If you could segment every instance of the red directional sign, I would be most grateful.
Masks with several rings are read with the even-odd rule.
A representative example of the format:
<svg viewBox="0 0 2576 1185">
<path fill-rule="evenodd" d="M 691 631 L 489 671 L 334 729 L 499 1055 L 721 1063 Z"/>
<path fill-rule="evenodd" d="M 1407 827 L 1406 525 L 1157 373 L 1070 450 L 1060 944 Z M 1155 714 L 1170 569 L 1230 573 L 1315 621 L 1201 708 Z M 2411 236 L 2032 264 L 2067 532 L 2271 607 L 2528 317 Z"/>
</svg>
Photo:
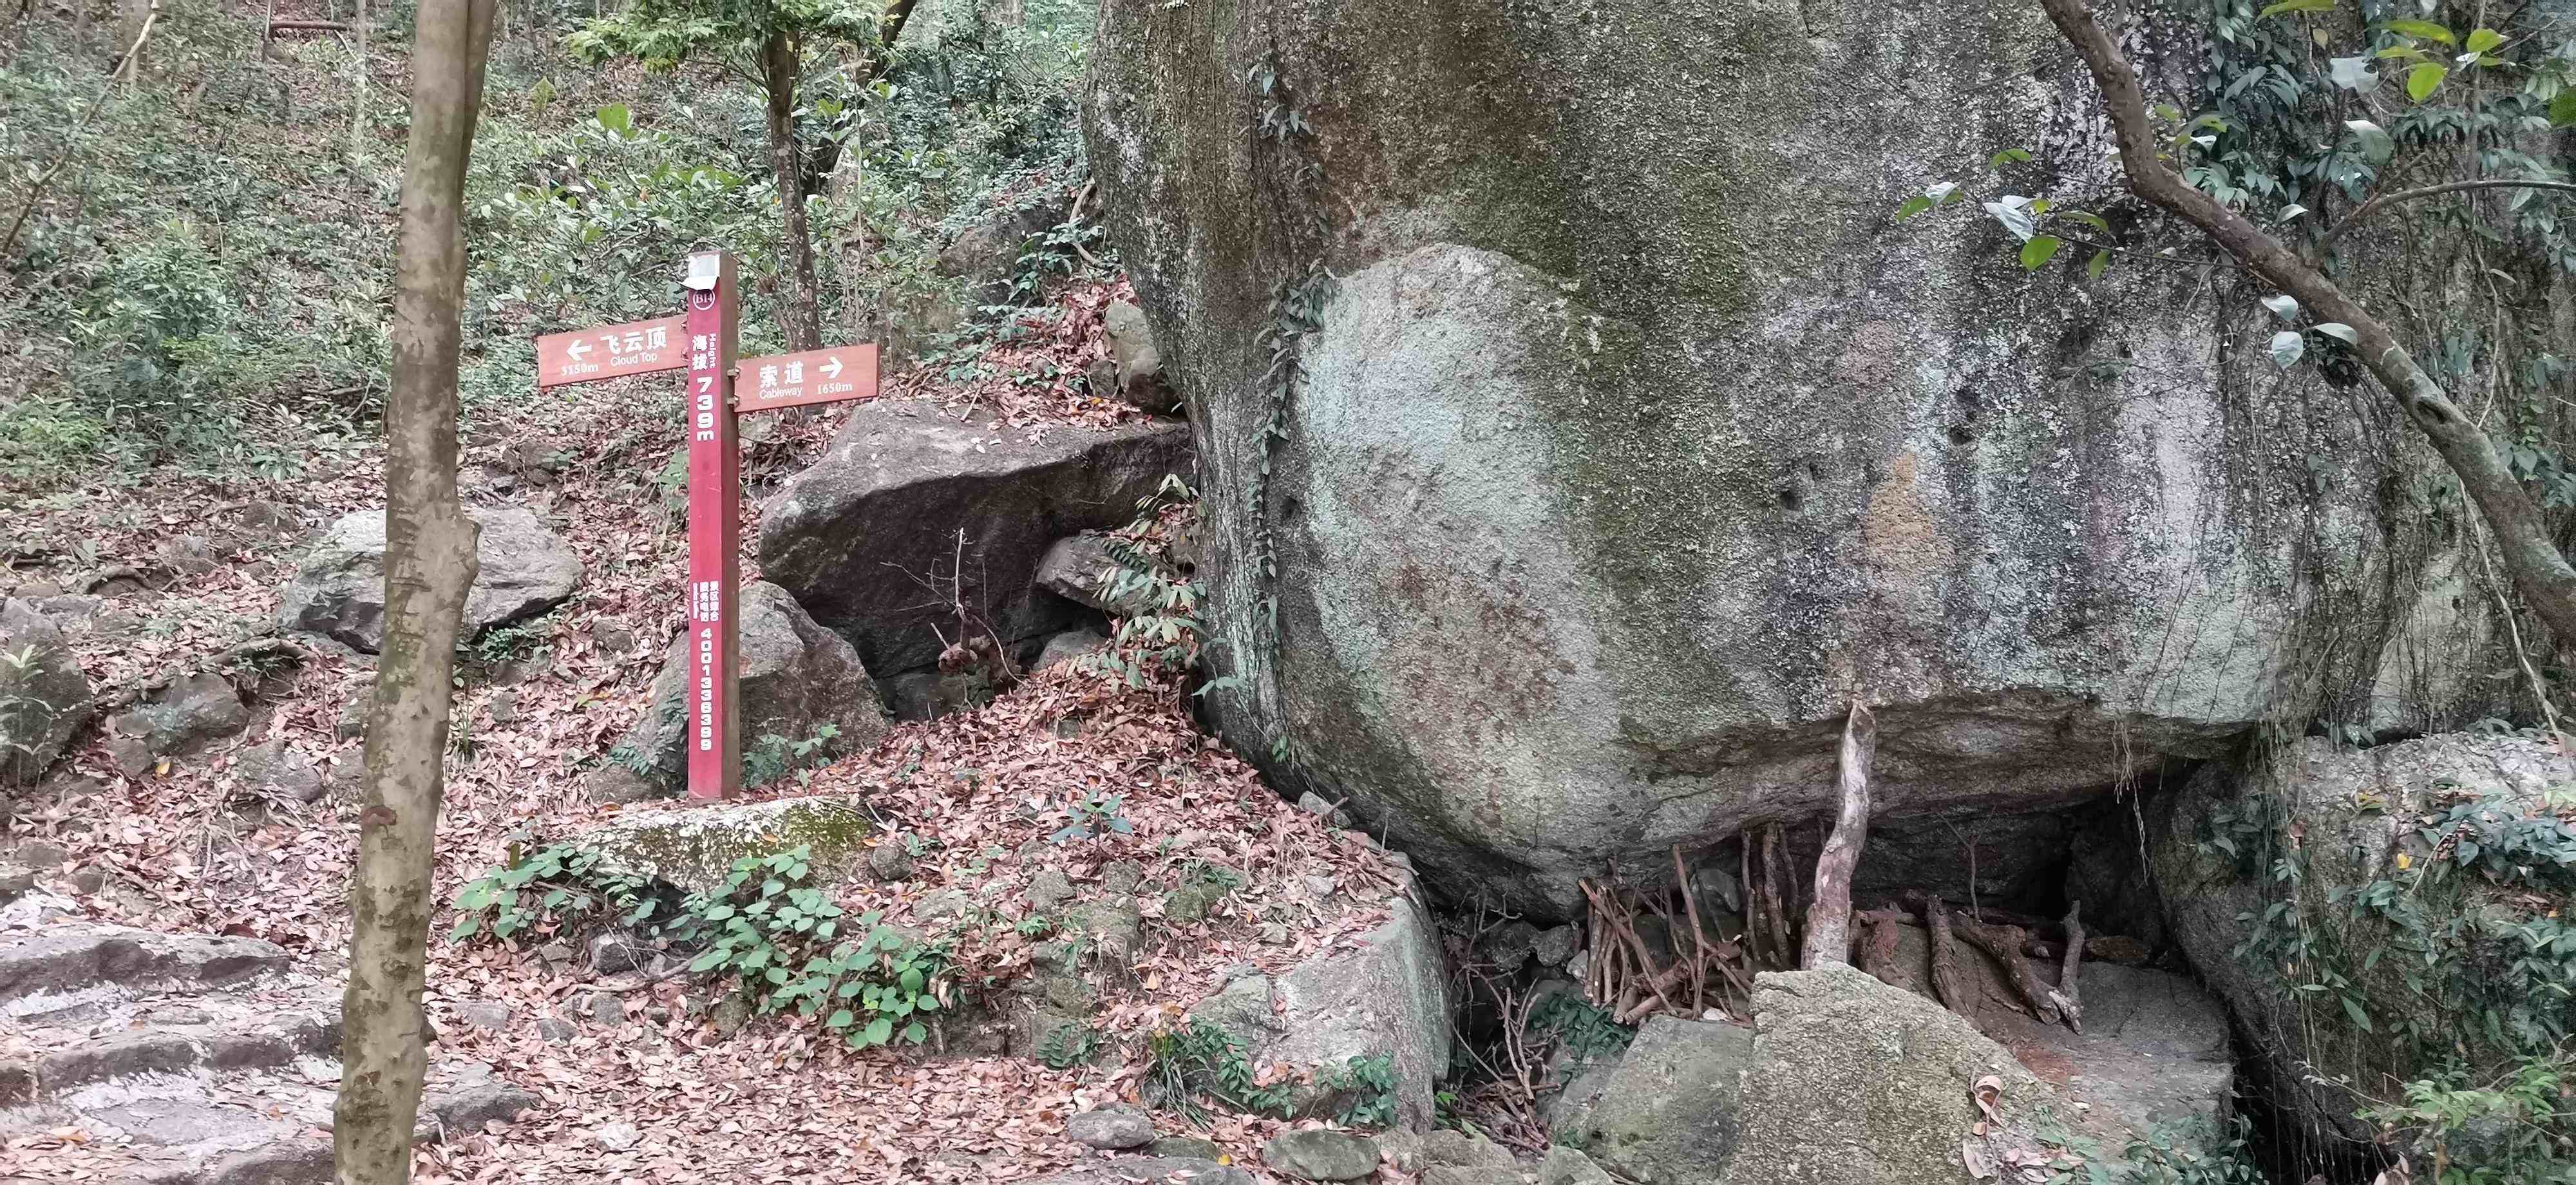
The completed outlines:
<svg viewBox="0 0 2576 1185">
<path fill-rule="evenodd" d="M 538 384 L 540 388 L 679 369 L 688 366 L 684 317 L 668 318 L 540 336 L 536 342 L 538 357 Z"/>
<path fill-rule="evenodd" d="M 693 799 L 728 798 L 739 792 L 741 766 L 737 696 L 737 633 L 740 461 L 731 391 L 739 295 L 733 259 L 720 251 L 692 254 L 685 285 L 687 358 L 689 599 L 686 654 L 689 731 L 686 742 L 688 795 Z"/>
<path fill-rule="evenodd" d="M 747 412 L 833 401 L 874 398 L 878 392 L 878 349 L 873 343 L 746 360 L 739 364 L 736 389 L 737 410 Z"/>
</svg>

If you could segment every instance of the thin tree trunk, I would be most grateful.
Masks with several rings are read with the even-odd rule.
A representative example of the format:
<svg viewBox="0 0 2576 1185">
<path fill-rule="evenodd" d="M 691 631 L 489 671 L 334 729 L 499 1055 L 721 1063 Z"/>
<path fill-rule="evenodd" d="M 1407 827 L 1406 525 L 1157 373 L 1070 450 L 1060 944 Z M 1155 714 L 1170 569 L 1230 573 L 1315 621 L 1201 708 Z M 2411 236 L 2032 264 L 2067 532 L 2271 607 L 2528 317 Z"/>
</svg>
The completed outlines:
<svg viewBox="0 0 2576 1185">
<path fill-rule="evenodd" d="M 1852 877 L 1866 840 L 1871 807 L 1869 777 L 1876 744 L 1874 714 L 1856 697 L 1851 706 L 1839 753 L 1840 812 L 1819 858 L 1814 879 L 1814 892 L 1805 930 L 1801 970 L 1848 963 Z"/>
<path fill-rule="evenodd" d="M 143 43 L 145 30 L 157 12 L 157 0 L 118 0 L 117 7 L 118 18 L 116 44 L 131 47 L 111 64 L 111 78 L 118 81 L 130 81 L 137 76 L 144 63 Z"/>
<path fill-rule="evenodd" d="M 1930 977 L 1936 994 L 1942 1003 L 1955 1013 L 1974 1018 L 1974 1002 L 1968 994 L 1964 975 L 1958 965 L 1958 947 L 1945 903 L 1939 897 L 1926 894 L 1922 897 L 1921 905 L 1929 933 L 1929 954 Z"/>
<path fill-rule="evenodd" d="M 449 728 L 453 655 L 465 596 L 476 574 L 477 526 L 462 513 L 456 482 L 460 316 L 466 261 L 458 216 L 494 16 L 494 0 L 420 0 L 414 43 L 414 100 L 401 200 L 388 409 L 385 637 L 367 723 L 358 858 L 351 893 L 354 928 L 343 1010 L 342 1075 L 333 1134 L 340 1185 L 398 1185 L 409 1180 L 412 1140 L 426 1069 L 425 1028 L 421 1005 L 432 898 L 433 850 Z"/>
<path fill-rule="evenodd" d="M 2354 354 L 2445 460 L 2487 520 L 2516 587 L 2561 644 L 2576 642 L 2576 571 L 2555 544 L 2536 504 L 2515 478 L 2490 439 L 2399 344 L 2389 327 L 2340 290 L 2323 272 L 2235 212 L 2186 182 L 2158 158 L 2158 142 L 2138 77 L 2118 45 L 2095 20 L 2085 0 L 2039 0 L 2047 15 L 2083 58 L 2101 91 L 2114 131 L 2121 164 L 2133 193 L 2193 224 L 2258 277 L 2294 297 L 2320 322 L 2341 322 L 2355 331 Z"/>
<path fill-rule="evenodd" d="M 801 59 L 792 41 L 784 34 L 773 34 L 762 44 L 761 59 L 766 97 L 766 125 L 772 167 L 783 219 L 787 274 L 783 279 L 779 318 L 790 352 L 820 349 L 820 314 L 813 245 L 806 215 L 801 171 L 794 139 L 793 117 Z"/>
<path fill-rule="evenodd" d="M 2050 999 L 2059 1009 L 2068 1027 L 2081 1033 L 2079 975 L 2086 935 L 2080 916 L 2081 901 L 2072 901 L 2063 923 L 2066 933 L 2058 984 Z"/>
</svg>

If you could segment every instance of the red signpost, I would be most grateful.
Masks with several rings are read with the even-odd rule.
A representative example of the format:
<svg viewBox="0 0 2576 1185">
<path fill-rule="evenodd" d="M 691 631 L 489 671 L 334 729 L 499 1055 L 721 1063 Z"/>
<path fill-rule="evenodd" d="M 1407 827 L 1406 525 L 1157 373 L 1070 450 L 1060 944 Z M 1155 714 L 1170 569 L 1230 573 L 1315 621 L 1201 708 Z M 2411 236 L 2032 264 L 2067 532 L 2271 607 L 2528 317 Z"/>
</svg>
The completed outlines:
<svg viewBox="0 0 2576 1185">
<path fill-rule="evenodd" d="M 537 341 L 539 388 L 685 368 L 687 373 L 689 583 L 687 596 L 688 792 L 693 799 L 726 798 L 738 793 L 741 773 L 736 612 L 739 580 L 740 478 L 735 413 L 876 396 L 878 385 L 876 346 L 848 346 L 736 363 L 738 287 L 734 260 L 724 252 L 699 252 L 689 258 L 684 316 L 540 337 Z M 753 379 L 737 409 L 734 380 L 738 374 Z"/>
</svg>

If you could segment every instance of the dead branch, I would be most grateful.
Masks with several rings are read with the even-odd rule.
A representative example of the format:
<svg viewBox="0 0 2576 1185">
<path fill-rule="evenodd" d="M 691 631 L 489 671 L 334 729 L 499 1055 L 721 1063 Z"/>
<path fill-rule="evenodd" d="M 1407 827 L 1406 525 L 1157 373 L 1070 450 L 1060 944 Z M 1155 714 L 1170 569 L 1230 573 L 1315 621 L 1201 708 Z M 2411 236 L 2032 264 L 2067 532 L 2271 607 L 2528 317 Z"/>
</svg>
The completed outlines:
<svg viewBox="0 0 2576 1185">
<path fill-rule="evenodd" d="M 1793 966 L 1796 947 L 1788 916 L 1786 889 L 1788 879 L 1784 829 L 1777 821 L 1767 822 L 1745 834 L 1742 841 L 1748 866 L 1745 881 L 1748 948 L 1758 965 L 1785 969 Z"/>
<path fill-rule="evenodd" d="M 2066 934 L 2058 985 L 2049 998 L 2059 1009 L 2068 1028 L 2081 1033 L 2078 974 L 2086 940 L 2086 935 L 2080 917 L 2081 901 L 2071 901 L 2064 923 Z"/>
<path fill-rule="evenodd" d="M 2054 1023 L 2060 1018 L 2046 988 L 2036 978 L 2021 950 L 2028 939 L 2028 933 L 2018 926 L 1992 924 L 1963 919 L 1954 924 L 1955 933 L 1990 956 L 2003 972 L 2007 983 L 2031 1013 L 2044 1023 Z"/>
<path fill-rule="evenodd" d="M 2576 192 L 2576 183 L 2542 180 L 2510 179 L 2481 179 L 2445 183 L 2380 195 L 2366 201 L 2319 240 L 2319 246 L 2330 245 L 2335 239 L 2372 214 L 2388 206 L 2450 193 L 2501 188 L 2516 188 Z"/>
<path fill-rule="evenodd" d="M 1840 815 L 1818 859 L 1800 963 L 1802 969 L 1847 964 L 1852 877 L 1866 841 L 1870 811 L 1869 773 L 1876 746 L 1874 715 L 1860 699 L 1853 699 L 1839 753 Z"/>
<path fill-rule="evenodd" d="M 1863 934 L 1858 944 L 1860 969 L 1887 984 L 1901 987 L 1895 964 L 1895 958 L 1900 939 L 1901 915 L 1884 910 L 1862 912 L 1854 915 L 1862 924 Z"/>
<path fill-rule="evenodd" d="M 1931 980 L 1936 994 L 1944 1005 L 1962 1016 L 1973 1016 L 1973 1002 L 1967 992 L 1957 962 L 1957 948 L 1950 919 L 1945 905 L 1938 897 L 1921 895 L 1920 904 L 1929 931 Z"/>
<path fill-rule="evenodd" d="M 351 27 L 347 23 L 327 21 L 293 20 L 271 20 L 267 26 L 270 33 L 294 31 L 325 32 L 349 32 Z"/>
</svg>

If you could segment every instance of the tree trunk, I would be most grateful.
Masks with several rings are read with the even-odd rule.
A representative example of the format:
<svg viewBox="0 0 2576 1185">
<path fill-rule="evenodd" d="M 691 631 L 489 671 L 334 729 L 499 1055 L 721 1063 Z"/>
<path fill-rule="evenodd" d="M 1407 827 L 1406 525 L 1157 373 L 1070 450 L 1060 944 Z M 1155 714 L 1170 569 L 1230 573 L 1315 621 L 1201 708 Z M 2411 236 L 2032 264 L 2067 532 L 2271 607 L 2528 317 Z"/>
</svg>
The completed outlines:
<svg viewBox="0 0 2576 1185">
<path fill-rule="evenodd" d="M 157 0 L 117 0 L 116 45 L 125 50 L 111 65 L 111 78 L 126 82 L 137 76 L 142 68 L 144 56 L 142 44 L 146 27 L 156 14 Z"/>
<path fill-rule="evenodd" d="M 800 69 L 800 54 L 786 34 L 773 34 L 762 44 L 761 59 L 766 97 L 766 125 L 771 162 L 783 218 L 786 274 L 782 279 L 779 318 L 790 352 L 820 349 L 820 314 L 813 245 L 806 215 L 802 178 L 794 137 L 793 116 Z"/>
<path fill-rule="evenodd" d="M 2536 504 L 2518 482 L 2486 433 L 2464 414 L 2400 344 L 2389 327 L 2341 291 L 2322 271 L 2184 179 L 2158 158 L 2158 141 L 2137 75 L 2116 42 L 2096 22 L 2085 0 L 2040 0 L 2045 12 L 2087 63 L 2112 122 L 2121 164 L 2131 189 L 2142 198 L 2186 220 L 2236 258 L 2246 270 L 2292 296 L 2321 322 L 2341 322 L 2355 331 L 2354 354 L 2445 460 L 2487 521 L 2516 587 L 2561 645 L 2576 641 L 2576 569 L 2558 549 Z"/>
<path fill-rule="evenodd" d="M 1869 777 L 1876 744 L 1874 714 L 1856 697 L 1850 709 L 1839 757 L 1840 812 L 1819 858 L 1814 879 L 1814 892 L 1804 936 L 1801 970 L 1848 963 L 1852 877 L 1866 840 L 1871 807 Z"/>
<path fill-rule="evenodd" d="M 358 858 L 351 891 L 354 928 L 343 1010 L 342 1074 L 333 1134 L 340 1185 L 399 1185 L 409 1179 L 413 1133 L 427 1066 L 421 1005 L 432 895 L 434 831 L 442 795 L 441 764 L 448 743 L 453 658 L 465 596 L 476 574 L 477 527 L 461 511 L 456 484 L 460 316 L 466 261 L 458 218 L 494 16 L 494 0 L 420 0 L 414 43 L 414 101 L 401 197 L 388 407 L 385 637 L 367 721 Z"/>
</svg>

